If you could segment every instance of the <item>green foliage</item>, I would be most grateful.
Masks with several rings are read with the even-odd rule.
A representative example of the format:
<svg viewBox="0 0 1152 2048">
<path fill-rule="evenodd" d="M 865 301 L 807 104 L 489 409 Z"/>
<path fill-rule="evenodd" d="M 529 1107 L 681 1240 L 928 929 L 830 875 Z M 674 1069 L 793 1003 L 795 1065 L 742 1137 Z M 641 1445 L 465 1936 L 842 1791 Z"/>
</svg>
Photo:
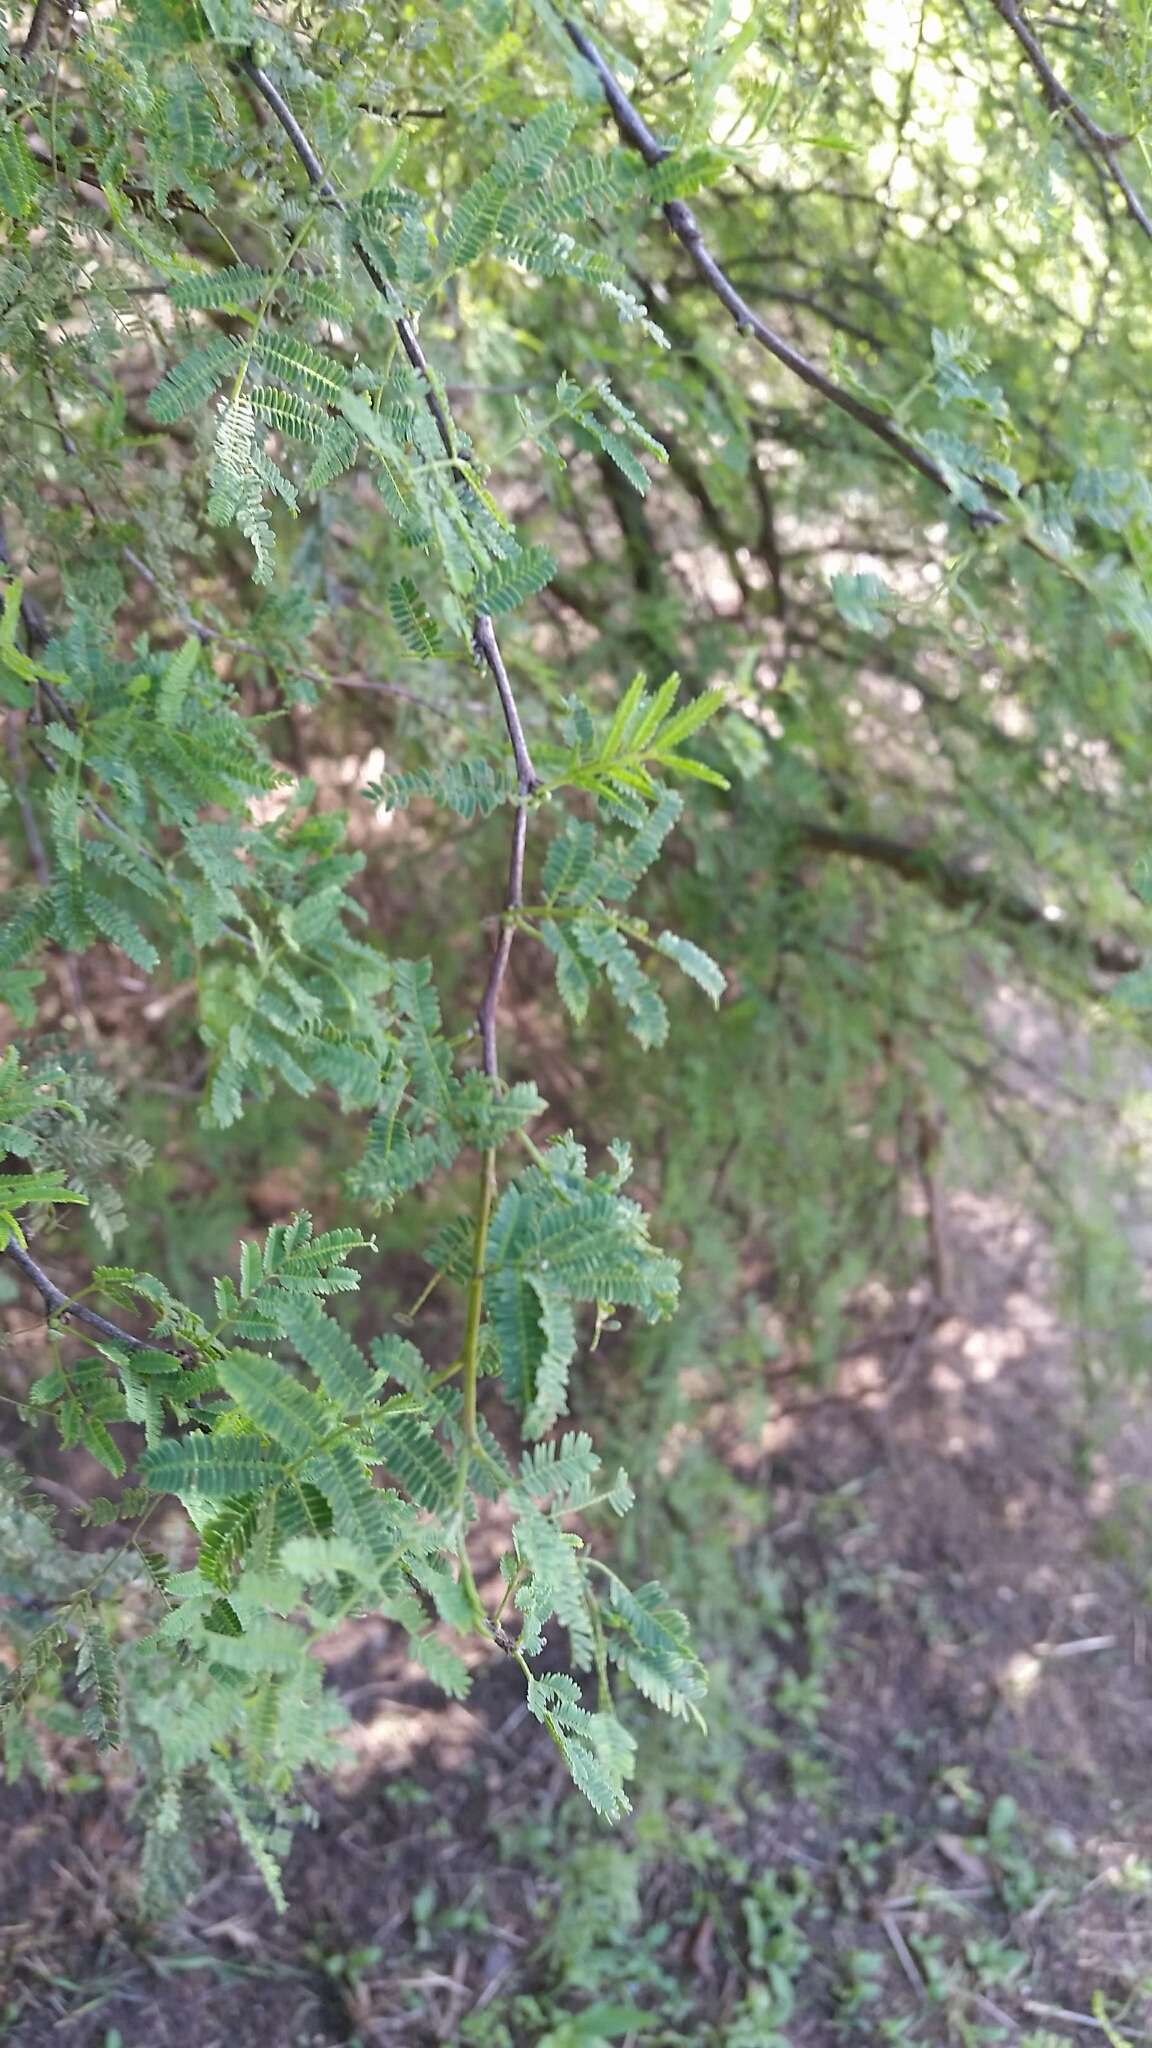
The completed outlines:
<svg viewBox="0 0 1152 2048">
<path fill-rule="evenodd" d="M 635 1744 L 614 1715 L 587 1711 L 580 1703 L 579 1689 L 569 1677 L 559 1675 L 541 1679 L 528 1679 L 528 1704 L 531 1713 L 546 1726 L 565 1760 L 574 1781 L 597 1813 L 611 1822 L 621 1817 L 631 1806 L 624 1788 L 633 1770 Z"/>
<path fill-rule="evenodd" d="M 615 734 L 597 743 L 581 729 L 588 724 L 574 713 L 571 722 L 579 734 L 571 757 L 558 770 L 558 779 L 598 793 L 607 829 L 570 816 L 549 847 L 541 872 L 542 903 L 520 907 L 518 923 L 537 934 L 554 958 L 558 991 L 570 1015 L 583 1022 L 598 974 L 627 1016 L 629 1028 L 644 1048 L 662 1045 L 668 1033 L 668 1014 L 658 989 L 637 958 L 637 951 L 663 954 L 717 1002 L 725 989 L 724 973 L 702 946 L 674 932 L 651 933 L 646 920 L 627 915 L 622 908 L 642 880 L 681 815 L 681 801 L 674 792 L 657 790 L 648 763 L 683 773 L 685 756 L 660 752 L 660 733 L 674 728 L 673 748 L 685 731 L 697 728 L 719 707 L 701 700 L 668 720 L 665 715 L 678 681 L 673 677 L 650 706 L 642 695 L 642 677 L 627 692 L 628 713 L 614 721 Z M 690 760 L 687 769 L 724 786 L 722 778 Z"/>
<path fill-rule="evenodd" d="M 367 786 L 365 794 L 371 799 L 400 810 L 416 799 L 427 798 L 451 810 L 468 822 L 476 815 L 487 816 L 502 804 L 511 801 L 515 791 L 514 781 L 502 764 L 495 766 L 483 758 L 465 758 L 457 762 L 450 762 L 436 769 L 421 769 L 390 775 L 380 784 Z"/>
<path fill-rule="evenodd" d="M 613 1576 L 610 1580 L 608 1654 L 653 1704 L 673 1716 L 693 1719 L 704 1726 L 696 1701 L 704 1696 L 707 1681 L 703 1667 L 691 1649 L 688 1623 L 684 1615 L 671 1607 L 662 1587 L 655 1581 L 638 1588 L 633 1594 Z"/>
<path fill-rule="evenodd" d="M 389 586 L 387 595 L 389 610 L 398 632 L 407 647 L 421 658 L 430 658 L 441 650 L 441 640 L 437 627 L 413 580 L 404 576 Z"/>
<path fill-rule="evenodd" d="M 0 137 L 0 206 L 9 219 L 19 222 L 35 216 L 39 175 L 25 137 L 19 129 L 12 127 Z"/>
<path fill-rule="evenodd" d="M 607 802 L 627 803 L 632 796 L 653 800 L 658 793 L 653 774 L 689 777 L 727 790 L 729 781 L 715 769 L 681 752 L 682 744 L 705 726 L 724 705 L 722 692 L 707 693 L 676 709 L 681 677 L 673 673 L 652 697 L 647 694 L 644 674 L 635 676 L 610 721 L 593 721 L 579 703 L 571 707 L 572 748 L 568 754 L 555 756 L 550 781 L 554 787 L 583 789 Z"/>
<path fill-rule="evenodd" d="M 304 1213 L 241 1248 L 239 1277 L 216 1280 L 217 1323 L 211 1330 L 144 1276 L 107 1271 L 104 1286 L 163 1306 L 157 1329 L 181 1328 L 182 1355 L 102 1341 L 99 1355 L 51 1372 L 31 1390 L 32 1409 L 53 1412 L 63 1444 L 81 1443 L 119 1477 L 126 1461 L 108 1425 L 138 1424 L 147 1440 L 135 1463 L 148 1488 L 182 1499 L 200 1538 L 195 1568 L 163 1577 L 163 1606 L 125 1662 L 126 1700 L 103 1624 L 80 1593 L 63 1604 L 79 1628 L 78 1677 L 87 1701 L 85 1727 L 101 1747 L 117 1742 L 123 1716 L 158 1738 L 166 1784 L 177 1792 L 189 1772 L 222 1756 L 235 1761 L 211 1780 L 276 1895 L 279 1831 L 259 1807 L 268 1782 L 249 1717 L 274 1717 L 282 1786 L 336 1724 L 328 1712 L 306 1738 L 286 1716 L 316 1702 L 309 1644 L 367 1601 L 408 1631 L 414 1658 L 455 1698 L 468 1689 L 467 1664 L 435 1631 L 442 1624 L 465 1634 L 490 1627 L 462 1561 L 474 1464 L 483 1464 L 516 1502 L 507 1572 L 523 1621 L 517 1652 L 533 1707 L 570 1763 L 576 1783 L 608 1818 L 621 1811 L 630 1739 L 608 1713 L 585 1714 L 574 1686 L 535 1679 L 527 1659 L 543 1646 L 542 1624 L 553 1616 L 565 1630 L 577 1669 L 591 1661 L 596 1592 L 563 1515 L 604 1504 L 623 1514 L 633 1498 L 623 1473 L 599 1490 L 599 1465 L 586 1434 L 571 1435 L 528 1456 L 515 1479 L 488 1438 L 464 1426 L 459 1390 L 428 1375 L 413 1345 L 394 1339 L 379 1344 L 375 1370 L 324 1304 L 357 1285 L 348 1256 L 374 1247 L 351 1228 L 315 1234 Z M 566 1140 L 508 1189 L 492 1218 L 485 1268 L 491 1289 L 535 1275 L 539 1304 L 609 1297 L 664 1314 L 674 1296 L 674 1267 L 648 1247 L 643 1216 L 605 1177 L 589 1183 L 579 1150 Z M 440 1096 L 461 1137 L 490 1154 L 533 1105 L 480 1098 L 450 1075 L 428 974 L 400 962 L 396 978 L 409 1029 L 410 1070 L 427 1103 Z M 495 1312 L 488 1327 L 507 1385 L 522 1385 L 527 1428 L 545 1427 L 564 1406 L 564 1383 L 552 1381 L 546 1356 L 531 1360 L 532 1394 L 526 1392 L 525 1367 Z M 164 1661 L 177 1657 L 171 1683 L 194 1703 L 179 1733 L 160 1723 L 151 1703 Z M 35 1649 L 28 1684 L 67 1641 L 67 1629 Z M 569 1313 L 564 1368 L 576 1341 Z M 286 1362 L 252 1340 L 292 1353 Z M 180 1433 L 163 1434 L 167 1414 Z"/>
<path fill-rule="evenodd" d="M 678 1264 L 651 1247 L 644 1210 L 619 1192 L 619 1171 L 589 1176 L 584 1150 L 568 1138 L 553 1145 L 506 1189 L 495 1211 L 488 1240 L 485 1290 L 508 1398 L 523 1411 L 526 1434 L 543 1435 L 566 1409 L 568 1371 L 577 1346 L 573 1304 L 628 1305 L 654 1321 L 673 1312 L 678 1292 Z"/>
<path fill-rule="evenodd" d="M 565 1417 L 624 1368 L 677 1303 L 679 1265 L 653 1239 L 712 1257 L 724 1283 L 652 1368 L 756 1380 L 769 1313 L 825 1368 L 861 1282 L 914 1277 L 930 1132 L 948 1124 L 968 1175 L 1041 1188 L 1091 1326 L 1113 1333 L 1127 1283 L 1024 1130 L 1030 1110 L 993 1070 L 987 990 L 1014 987 L 1095 1017 L 1095 968 L 1128 960 L 1116 1028 L 1147 1008 L 1148 905 L 1128 888 L 1144 849 L 1152 755 L 1145 333 L 1132 314 L 1139 220 L 1110 212 L 1112 157 L 1087 165 L 1042 105 L 1022 145 L 1003 114 L 1019 83 L 1011 23 L 979 37 L 931 6 L 914 53 L 873 8 L 649 10 L 633 53 L 656 146 L 635 151 L 552 6 L 317 8 L 306 48 L 282 12 L 219 0 L 92 11 L 5 60 L 13 114 L 0 138 L 0 348 L 5 404 L 0 682 L 9 756 L 0 996 L 34 1042 L 0 1064 L 0 1248 L 77 1268 L 57 1204 L 132 1248 L 73 1289 L 96 1323 L 56 1314 L 51 1358 L 17 1406 L 129 1485 L 90 1519 L 134 1523 L 147 1487 L 182 1504 L 195 1562 L 170 1574 L 129 1539 L 91 1582 L 15 1489 L 0 1487 L 4 1529 L 46 1619 L 18 1636 L 3 1716 L 11 1756 L 70 1656 L 93 1741 L 121 1740 L 142 1775 L 149 1879 L 176 1866 L 199 1818 L 228 1814 L 276 1896 L 300 1770 L 330 1760 L 339 1722 L 311 1646 L 352 1614 L 380 1613 L 453 1698 L 469 1675 L 453 1634 L 515 1659 L 530 1707 L 598 1814 L 622 1815 L 634 1747 L 611 1702 L 617 1678 L 677 1725 L 697 1721 L 704 1682 L 681 1613 L 654 1581 L 631 1593 L 594 1550 L 633 1500 Z M 217 1273 L 253 1164 L 279 1136 L 307 1200 L 389 1219 L 357 1332 L 353 1256 L 377 1251 L 353 1221 L 316 1233 L 301 1210 Z M 1136 138 L 1148 103 L 1133 37 L 1099 35 L 1066 54 L 1070 86 Z M 504 1600 L 491 1612 L 477 1590 L 469 1546 L 502 1515 Z M 414 1253 L 429 1281 L 403 1337 L 386 1325 Z M 187 1285 L 141 1269 L 165 1236 L 187 1240 Z M 560 1046 L 558 1008 L 589 1029 L 577 1071 Z M 163 1192 L 151 1218 L 119 1192 L 126 1171 Z M 617 1118 L 640 1139 L 642 1202 L 623 1191 L 633 1171 Z M 730 318 L 736 284 L 774 325 Z M 765 1298 L 745 1301 L 748 1240 Z"/>
<path fill-rule="evenodd" d="M 78 1617 L 77 1678 L 86 1703 L 84 1713 L 84 1729 L 99 1749 L 116 1747 L 119 1739 L 119 1713 L 120 1691 L 113 1649 L 102 1623 L 94 1613 L 80 1613 Z"/>
</svg>

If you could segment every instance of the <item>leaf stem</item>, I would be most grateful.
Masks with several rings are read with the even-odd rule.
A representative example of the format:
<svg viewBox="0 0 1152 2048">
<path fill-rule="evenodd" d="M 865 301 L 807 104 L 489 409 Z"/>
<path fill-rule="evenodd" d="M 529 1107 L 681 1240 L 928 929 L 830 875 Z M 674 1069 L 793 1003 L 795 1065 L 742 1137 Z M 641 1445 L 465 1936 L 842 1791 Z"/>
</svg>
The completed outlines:
<svg viewBox="0 0 1152 2048">
<path fill-rule="evenodd" d="M 526 1569 L 522 1564 L 507 1584 L 492 1617 L 493 1626 L 499 1623 L 513 1596 L 527 1575 Z"/>
<path fill-rule="evenodd" d="M 462 1376 L 461 1445 L 457 1475 L 456 1506 L 459 1523 L 458 1552 L 460 1581 L 478 1625 L 486 1635 L 490 1629 L 487 1614 L 478 1592 L 468 1555 L 465 1510 L 469 1469 L 473 1456 L 481 1451 L 477 1423 L 477 1390 L 486 1252 L 495 1192 L 495 1149 L 489 1147 L 482 1156 L 480 1188 L 473 1244 L 472 1270 L 469 1284 L 465 1330 L 459 1365 Z"/>
<path fill-rule="evenodd" d="M 487 1244 L 495 1191 L 495 1149 L 489 1148 L 483 1153 L 480 1192 L 473 1249 L 473 1262 L 468 1295 L 466 1325 L 461 1355 L 463 1404 L 461 1420 L 468 1454 L 477 1441 L 477 1389 L 479 1350 Z"/>
</svg>

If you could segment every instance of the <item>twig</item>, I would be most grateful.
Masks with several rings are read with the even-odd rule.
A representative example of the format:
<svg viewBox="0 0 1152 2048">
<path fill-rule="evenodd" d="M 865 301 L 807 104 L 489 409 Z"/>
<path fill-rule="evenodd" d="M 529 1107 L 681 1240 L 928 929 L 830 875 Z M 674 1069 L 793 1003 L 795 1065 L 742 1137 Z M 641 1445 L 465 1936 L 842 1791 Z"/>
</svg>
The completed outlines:
<svg viewBox="0 0 1152 2048">
<path fill-rule="evenodd" d="M 484 1071 L 494 1080 L 497 1076 L 495 1018 L 513 940 L 513 930 L 506 914 L 520 906 L 529 797 L 539 786 L 511 684 L 490 616 L 479 612 L 473 626 L 473 647 L 495 683 L 515 762 L 519 796 L 504 911 L 478 1016 L 484 1050 Z M 405 356 L 423 380 L 425 402 L 449 461 L 462 483 L 468 481 L 459 463 L 451 422 L 440 399 L 432 371 L 411 321 L 396 302 L 395 296 L 365 244 L 357 236 L 352 245 L 359 262 L 386 305 Z M 341 214 L 348 212 L 286 99 L 266 72 L 247 55 L 239 60 L 239 68 L 269 108 L 296 151 L 312 187 Z"/>
<path fill-rule="evenodd" d="M 904 1975 L 918 1998 L 923 1999 L 925 1992 L 924 1981 L 901 1931 L 897 1923 L 888 1912 L 880 1915 L 880 1924 L 896 1956 Z"/>
<path fill-rule="evenodd" d="M 1068 2024 L 1088 2028 L 1110 2037 L 1108 2024 L 1100 2018 L 1071 2009 L 1023 1997 L 1020 2002 L 1023 2010 L 1033 2016 L 1063 2021 Z M 1129 2025 L 1128 2030 L 1136 2040 L 1152 2040 L 1152 2033 L 1138 2030 L 1134 2032 Z"/>
<path fill-rule="evenodd" d="M 521 795 L 527 797 L 540 785 L 529 752 L 514 696 L 491 620 L 486 614 L 479 614 L 475 620 L 473 642 L 477 652 L 487 665 L 494 679 L 504 715 L 515 762 Z"/>
<path fill-rule="evenodd" d="M 1115 1648 L 1119 1640 L 1114 1633 L 1056 1643 L 1040 1642 L 1033 1646 L 1034 1654 L 1051 1659 L 1065 1658 L 1096 1653 Z"/>
<path fill-rule="evenodd" d="M 283 664 L 294 675 L 321 688 L 337 687 L 389 695 L 416 705 L 438 717 L 449 719 L 454 715 L 426 697 L 401 685 L 358 676 L 335 676 L 286 660 Z M 267 661 L 271 659 L 265 650 L 254 644 L 234 638 L 228 629 L 210 625 L 191 610 L 177 591 L 163 593 L 191 634 L 206 646 L 214 642 L 222 642 L 226 652 Z M 160 578 L 147 562 L 128 546 L 121 550 L 124 561 L 154 590 L 161 590 Z"/>
<path fill-rule="evenodd" d="M 970 2000 L 983 2011 L 1001 2027 L 1005 2026 L 1018 2033 L 1021 2031 L 1019 2022 L 983 1993 L 972 1988 L 967 1994 Z"/>
<path fill-rule="evenodd" d="M 370 252 L 359 238 L 353 238 L 353 248 L 361 264 L 389 310 L 398 338 L 411 365 L 422 376 L 425 386 L 425 401 L 446 454 L 455 462 L 457 454 L 450 421 L 435 389 L 430 367 L 411 321 L 397 306 L 395 296 Z M 238 66 L 263 99 L 286 134 L 302 164 L 311 185 L 337 212 L 347 217 L 347 208 L 324 171 L 323 164 L 281 92 L 266 72 L 247 55 L 238 60 Z"/>
<path fill-rule="evenodd" d="M 171 1351 L 172 1347 L 150 1340 L 137 1338 L 97 1312 L 74 1300 L 61 1290 L 25 1249 L 12 1240 L 4 1248 L 4 1253 L 32 1283 L 43 1298 L 50 1315 L 61 1315 L 80 1322 L 128 1349 L 139 1351 L 152 1350 Z"/>
<path fill-rule="evenodd" d="M 763 320 L 743 298 L 709 250 L 692 211 L 683 200 L 671 199 L 662 206 L 666 221 L 687 252 L 698 273 L 731 316 L 740 333 L 752 336 L 765 350 L 817 393 L 885 443 L 902 460 L 952 500 L 953 494 L 943 471 L 881 413 L 841 386 Z M 636 150 L 650 167 L 662 162 L 672 153 L 656 139 L 590 38 L 570 19 L 563 24 L 571 41 L 596 74 L 623 141 Z M 986 505 L 968 516 L 974 525 L 1003 524 L 1003 514 Z"/>
<path fill-rule="evenodd" d="M 938 1903 L 949 1909 L 957 1903 L 992 1896 L 996 1888 L 990 1884 L 962 1886 L 926 1885 L 918 1891 L 888 1898 L 882 1903 L 885 1917 L 895 1914 L 917 1912 Z"/>
<path fill-rule="evenodd" d="M 524 862 L 527 826 L 526 800 L 522 794 L 516 813 L 504 910 L 491 961 L 486 985 L 478 1014 L 482 1042 L 484 1071 L 493 1082 L 498 1078 L 496 1023 L 499 1000 L 514 937 L 514 916 L 522 904 Z"/>
<path fill-rule="evenodd" d="M 1137 194 L 1119 160 L 1119 152 L 1131 138 L 1125 134 L 1107 130 L 1094 119 L 1061 82 L 1052 68 L 1037 37 L 1015 0 L 992 0 L 993 5 L 1015 37 L 1040 82 L 1044 97 L 1051 109 L 1070 123 L 1082 144 L 1100 158 L 1123 196 L 1128 213 L 1146 236 L 1152 239 L 1152 218 Z"/>
<path fill-rule="evenodd" d="M 414 705 L 435 717 L 455 723 L 455 714 L 426 696 L 403 686 L 371 678 L 347 675 L 326 675 L 319 671 L 297 668 L 292 664 L 292 672 L 304 680 L 328 687 L 386 695 Z M 261 654 L 263 650 L 237 645 L 237 651 Z"/>
</svg>

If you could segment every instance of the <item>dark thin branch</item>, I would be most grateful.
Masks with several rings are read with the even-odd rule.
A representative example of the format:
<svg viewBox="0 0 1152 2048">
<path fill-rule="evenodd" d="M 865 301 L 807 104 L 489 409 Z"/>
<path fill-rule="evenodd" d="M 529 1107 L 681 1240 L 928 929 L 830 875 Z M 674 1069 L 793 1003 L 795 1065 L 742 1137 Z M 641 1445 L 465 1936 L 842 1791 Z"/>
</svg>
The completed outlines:
<svg viewBox="0 0 1152 2048">
<path fill-rule="evenodd" d="M 345 688 L 388 695 L 414 704 L 437 717 L 451 718 L 452 714 L 425 696 L 397 684 L 359 676 L 335 676 L 286 660 L 281 664 L 294 675 L 320 688 Z M 177 591 L 163 591 L 164 595 L 192 635 L 204 645 L 220 642 L 225 652 L 268 662 L 270 658 L 266 650 L 256 645 L 234 638 L 228 629 L 211 626 L 193 613 Z M 126 547 L 121 550 L 124 561 L 154 590 L 161 590 L 161 580 L 151 566 L 131 549 Z"/>
<path fill-rule="evenodd" d="M 457 455 L 451 423 L 440 401 L 428 362 L 411 321 L 397 305 L 395 295 L 366 246 L 358 237 L 352 242 L 357 258 L 386 304 L 407 359 L 425 382 L 425 401 L 446 454 L 455 462 Z M 348 210 L 324 170 L 322 162 L 301 127 L 287 101 L 267 73 L 247 56 L 239 60 L 239 66 L 279 122 L 303 165 L 310 184 L 336 211 L 346 216 Z"/>
<path fill-rule="evenodd" d="M 26 60 L 37 54 L 46 37 L 52 11 L 56 4 L 56 0 L 37 0 L 30 26 L 21 51 L 22 58 Z"/>
<path fill-rule="evenodd" d="M 758 452 L 753 450 L 749 468 L 749 482 L 759 513 L 759 551 L 767 568 L 772 588 L 773 612 L 778 621 L 789 631 L 789 602 L 784 576 L 784 564 L 779 542 L 775 505 L 769 483 L 760 464 Z"/>
<path fill-rule="evenodd" d="M 432 716 L 457 724 L 455 713 L 426 696 L 402 686 L 372 678 L 350 675 L 329 675 L 309 669 L 299 669 L 292 665 L 292 672 L 304 680 L 329 688 L 337 688 L 386 695 L 411 704 Z M 240 651 L 258 655 L 263 652 L 258 649 L 241 646 Z"/>
<path fill-rule="evenodd" d="M 152 1340 L 135 1337 L 97 1312 L 74 1300 L 61 1290 L 25 1249 L 12 1240 L 4 1248 L 4 1254 L 28 1278 L 42 1297 L 50 1317 L 60 1316 L 79 1322 L 118 1344 L 135 1351 L 172 1351 L 172 1347 Z"/>
<path fill-rule="evenodd" d="M 1103 155 L 1121 146 L 1129 139 L 1123 133 L 1106 130 L 1090 116 L 1062 84 L 1049 64 L 1038 40 L 1015 0 L 992 0 L 993 5 L 1012 31 L 1041 82 L 1046 100 L 1053 109 L 1067 116 L 1070 120 Z"/>
<path fill-rule="evenodd" d="M 1146 236 L 1152 239 L 1152 217 L 1137 194 L 1119 159 L 1119 153 L 1131 137 L 1103 128 L 1064 86 L 1049 63 L 1042 46 L 1016 0 L 992 0 L 993 5 L 1015 37 L 1040 82 L 1044 97 L 1051 110 L 1065 118 L 1082 144 L 1100 158 L 1123 197 L 1128 213 Z"/>
<path fill-rule="evenodd" d="M 497 688 L 514 757 L 521 796 L 527 798 L 540 784 L 532 763 L 515 699 L 491 620 L 486 614 L 479 614 L 475 621 L 473 636 L 474 647 L 491 672 Z"/>
<path fill-rule="evenodd" d="M 510 916 L 521 902 L 528 800 L 539 785 L 513 691 L 490 616 L 480 612 L 473 623 L 473 645 L 479 659 L 486 665 L 495 684 L 515 762 L 519 795 L 504 912 L 478 1017 L 482 1037 L 484 1069 L 493 1080 L 497 1077 L 495 1021 L 513 938 Z M 369 250 L 358 237 L 352 243 L 359 262 L 387 307 L 406 358 L 423 380 L 425 401 L 446 454 L 462 484 L 468 482 L 459 462 L 451 421 L 441 401 L 433 374 L 413 325 L 401 308 Z M 275 117 L 294 148 L 314 189 L 342 215 L 348 211 L 327 175 L 319 157 L 281 92 L 263 69 L 246 56 L 239 61 L 239 67 Z"/>
<path fill-rule="evenodd" d="M 482 1046 L 484 1072 L 494 1082 L 498 1077 L 496 1023 L 500 996 L 510 956 L 514 933 L 512 918 L 522 905 L 524 864 L 527 827 L 527 804 L 522 797 L 517 809 L 503 914 L 478 1015 Z"/>
<path fill-rule="evenodd" d="M 670 227 L 689 255 L 696 270 L 733 319 L 739 332 L 750 336 L 810 388 L 877 437 L 902 460 L 952 500 L 954 496 L 941 469 L 881 413 L 838 384 L 768 324 L 745 301 L 707 247 L 692 210 L 680 199 L 671 199 L 661 209 Z M 658 142 L 589 37 L 570 19 L 564 25 L 568 36 L 597 76 L 623 141 L 637 151 L 651 167 L 666 159 L 672 152 Z M 989 507 L 970 515 L 975 524 L 1001 524 L 1003 515 Z"/>
<path fill-rule="evenodd" d="M 1042 905 L 1001 887 L 992 876 L 950 862 L 930 847 L 918 846 L 874 833 L 831 826 L 819 821 L 804 821 L 799 828 L 800 839 L 815 851 L 856 858 L 884 867 L 902 879 L 922 886 L 948 907 L 983 909 L 1005 924 L 1038 930 L 1048 941 L 1066 951 L 1092 957 L 1097 967 L 1108 973 L 1128 973 L 1139 967 L 1143 956 L 1133 942 L 1121 936 L 1095 936 L 1046 915 Z"/>
</svg>

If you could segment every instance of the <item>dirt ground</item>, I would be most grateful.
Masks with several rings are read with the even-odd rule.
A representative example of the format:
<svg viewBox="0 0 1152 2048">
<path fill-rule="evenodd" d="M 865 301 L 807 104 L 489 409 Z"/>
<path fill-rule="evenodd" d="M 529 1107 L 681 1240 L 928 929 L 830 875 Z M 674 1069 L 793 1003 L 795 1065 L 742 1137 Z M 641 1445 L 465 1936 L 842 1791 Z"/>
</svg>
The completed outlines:
<svg viewBox="0 0 1152 2048">
<path fill-rule="evenodd" d="M 708 1738 L 677 1727 L 642 1753 L 636 1815 L 613 1836 L 588 1823 L 559 1777 L 546 1736 L 524 1717 L 514 1671 L 498 1658 L 481 1668 L 468 1706 L 446 1703 L 400 1659 L 390 1631 L 367 1622 L 332 1646 L 331 1673 L 357 1723 L 343 1779 L 312 1789 L 316 1824 L 300 1833 L 288 1867 L 289 1913 L 279 1918 L 234 1842 L 213 1844 L 208 1879 L 167 1926 L 143 1924 L 135 1902 L 129 1787 L 77 1746 L 53 1758 L 50 1782 L 0 1788 L 0 2004 L 15 2048 L 257 2048 L 388 2043 L 570 2048 L 603 2040 L 797 2048 L 844 2042 L 1136 2042 L 1152 2035 L 1152 1663 L 1147 1631 L 1152 1574 L 1152 1419 L 1138 1397 L 1088 1417 L 1072 1345 L 1048 1306 L 1046 1259 L 1026 1221 L 969 1197 L 947 1216 L 955 1300 L 935 1324 L 897 1304 L 887 1337 L 853 1350 L 833 1389 L 769 1403 L 752 1439 L 716 1445 L 738 1476 L 727 1549 L 715 1533 L 699 1628 L 716 1639 L 717 1701 Z"/>
</svg>

